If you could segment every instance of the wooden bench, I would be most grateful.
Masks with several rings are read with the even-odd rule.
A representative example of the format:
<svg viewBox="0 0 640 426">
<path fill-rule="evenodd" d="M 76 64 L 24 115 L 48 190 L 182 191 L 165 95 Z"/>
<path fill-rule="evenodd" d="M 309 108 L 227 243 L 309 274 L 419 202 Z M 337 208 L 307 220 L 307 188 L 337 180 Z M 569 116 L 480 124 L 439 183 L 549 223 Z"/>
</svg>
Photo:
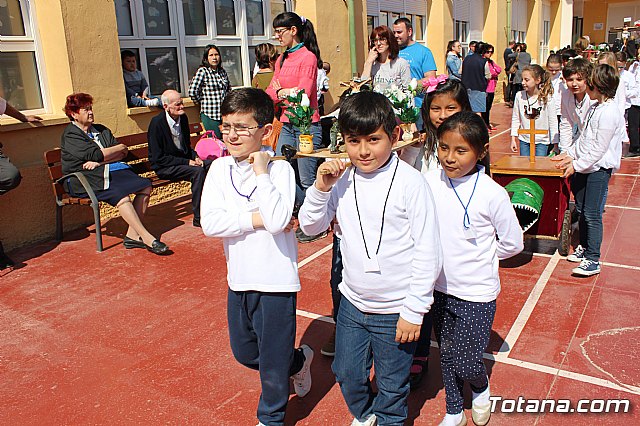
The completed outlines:
<svg viewBox="0 0 640 426">
<path fill-rule="evenodd" d="M 55 237 L 57 241 L 61 241 L 63 236 L 62 207 L 70 205 L 77 205 L 90 206 L 93 210 L 96 233 L 97 252 L 103 251 L 100 213 L 99 204 L 94 192 L 81 172 L 77 172 L 67 175 L 63 175 L 61 161 L 61 148 L 55 148 L 44 153 L 44 161 L 47 167 L 53 191 L 56 201 L 56 228 Z M 118 137 L 117 141 L 130 148 L 127 157 L 121 161 L 128 163 L 135 172 L 139 174 L 153 172 L 148 156 L 147 132 L 138 134 Z M 70 176 L 76 176 L 87 192 L 89 198 L 73 197 L 66 193 L 61 181 Z M 190 142 L 193 147 L 199 139 L 203 129 L 200 123 L 194 123 L 190 126 Z M 151 181 L 154 188 L 166 185 L 173 181 L 158 178 L 154 172 L 147 176 Z"/>
</svg>

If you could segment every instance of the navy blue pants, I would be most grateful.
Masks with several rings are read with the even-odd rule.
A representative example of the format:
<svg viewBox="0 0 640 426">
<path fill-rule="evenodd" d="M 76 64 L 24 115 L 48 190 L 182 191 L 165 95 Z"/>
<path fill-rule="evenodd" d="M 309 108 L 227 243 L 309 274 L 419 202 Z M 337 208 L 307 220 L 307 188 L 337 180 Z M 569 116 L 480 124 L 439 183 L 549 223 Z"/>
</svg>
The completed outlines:
<svg viewBox="0 0 640 426">
<path fill-rule="evenodd" d="M 334 234 L 333 239 L 332 256 L 332 260 L 330 276 L 330 283 L 333 309 L 332 314 L 335 323 L 337 323 L 337 317 L 340 305 L 341 295 L 338 287 L 342 280 L 343 265 L 340 247 L 340 238 Z"/>
<path fill-rule="evenodd" d="M 488 344 L 496 308 L 496 301 L 486 302 L 470 302 L 434 290 L 434 302 L 433 309 L 434 329 L 441 353 L 441 367 L 446 396 L 446 410 L 448 414 L 456 414 L 463 411 L 463 386 L 465 381 L 469 382 L 473 391 L 479 394 L 488 388 L 488 380 L 486 370 L 483 360 L 483 354 Z"/>
<path fill-rule="evenodd" d="M 228 323 L 231 349 L 237 361 L 249 368 L 259 371 L 262 390 L 257 411 L 258 420 L 265 425 L 282 425 L 284 421 L 285 411 L 289 396 L 289 378 L 300 370 L 304 363 L 304 357 L 300 351 L 294 350 L 296 331 L 296 293 L 269 293 L 253 291 L 244 291 L 238 292 L 228 289 Z"/>
</svg>

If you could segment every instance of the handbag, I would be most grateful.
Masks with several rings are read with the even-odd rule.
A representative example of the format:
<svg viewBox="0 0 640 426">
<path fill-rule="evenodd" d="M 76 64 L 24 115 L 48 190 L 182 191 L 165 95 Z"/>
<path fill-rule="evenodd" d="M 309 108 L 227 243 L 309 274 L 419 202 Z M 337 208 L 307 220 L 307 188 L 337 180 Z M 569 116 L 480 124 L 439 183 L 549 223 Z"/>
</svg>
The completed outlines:
<svg viewBox="0 0 640 426">
<path fill-rule="evenodd" d="M 517 72 L 518 68 L 518 60 L 519 52 L 516 56 L 514 63 L 509 67 L 508 73 L 510 74 L 514 74 Z"/>
<path fill-rule="evenodd" d="M 206 131 L 196 143 L 195 150 L 199 158 L 203 160 L 211 160 L 230 155 L 223 141 L 217 138 L 213 131 Z"/>
</svg>

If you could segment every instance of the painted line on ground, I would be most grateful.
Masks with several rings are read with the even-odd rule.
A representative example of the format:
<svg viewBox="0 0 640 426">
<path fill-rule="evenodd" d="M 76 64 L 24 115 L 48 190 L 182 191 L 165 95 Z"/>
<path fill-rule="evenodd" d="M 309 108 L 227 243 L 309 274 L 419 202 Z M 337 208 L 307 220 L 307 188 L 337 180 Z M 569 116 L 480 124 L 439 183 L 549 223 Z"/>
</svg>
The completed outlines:
<svg viewBox="0 0 640 426">
<path fill-rule="evenodd" d="M 501 347 L 499 353 L 507 355 L 510 353 L 533 311 L 543 291 L 558 263 L 561 257 L 556 251 L 543 271 L 522 308 L 516 319 L 512 325 Z"/>
<path fill-rule="evenodd" d="M 640 177 L 640 175 L 636 174 L 618 173 L 616 173 L 612 176 L 618 176 L 635 177 Z"/>
<path fill-rule="evenodd" d="M 300 262 L 298 264 L 298 269 L 302 268 L 303 267 L 322 255 L 332 249 L 333 245 L 334 244 L 330 244 L 328 245 L 304 259 Z"/>
<path fill-rule="evenodd" d="M 620 264 L 609 262 L 602 261 L 600 265 L 619 268 L 633 270 L 640 270 L 640 266 L 636 266 L 630 265 Z M 544 253 L 540 253 L 528 252 L 523 251 L 522 253 L 529 254 L 536 257 L 550 258 L 554 256 L 553 255 Z M 562 259 L 566 260 L 566 257 L 561 256 L 561 260 Z"/>
<path fill-rule="evenodd" d="M 297 309 L 296 312 L 297 315 L 303 317 L 314 320 L 318 320 L 332 324 L 336 324 L 335 323 L 332 317 L 324 315 L 317 314 L 299 309 Z"/>
<path fill-rule="evenodd" d="M 616 209 L 629 210 L 640 211 L 640 208 L 636 207 L 621 206 L 611 205 L 605 205 L 605 208 L 611 208 Z"/>
<path fill-rule="evenodd" d="M 491 136 L 490 136 L 489 140 L 493 140 L 492 139 L 501 135 L 510 131 L 510 129 L 507 129 L 495 135 Z"/>
</svg>

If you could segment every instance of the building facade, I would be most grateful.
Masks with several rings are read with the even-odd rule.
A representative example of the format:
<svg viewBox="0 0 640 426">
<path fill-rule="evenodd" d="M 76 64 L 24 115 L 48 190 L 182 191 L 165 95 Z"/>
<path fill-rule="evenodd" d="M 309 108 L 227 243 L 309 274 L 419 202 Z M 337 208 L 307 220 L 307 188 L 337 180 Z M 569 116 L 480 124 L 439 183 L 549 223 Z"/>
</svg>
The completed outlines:
<svg viewBox="0 0 640 426">
<path fill-rule="evenodd" d="M 43 159 L 43 152 L 60 145 L 60 134 L 69 121 L 62 111 L 67 94 L 83 91 L 93 95 L 96 121 L 110 127 L 116 136 L 145 132 L 151 119 L 159 111 L 146 108 L 127 108 L 120 61 L 120 49 L 133 50 L 154 94 L 160 94 L 165 88 L 174 88 L 186 96 L 189 81 L 201 60 L 204 45 L 213 43 L 221 48 L 224 66 L 234 87 L 250 84 L 254 60 L 253 49 L 255 45 L 273 40 L 272 18 L 284 10 L 294 10 L 315 24 L 323 59 L 331 63 L 331 89 L 327 98 L 328 105 L 341 91 L 338 83 L 361 71 L 367 52 L 367 40 L 372 27 L 391 24 L 400 16 L 410 17 L 417 40 L 432 49 L 439 70 L 444 71 L 445 48 L 448 41 L 457 37 L 466 47 L 471 39 L 491 42 L 500 53 L 511 38 L 528 43 L 533 59 L 541 63 L 550 49 L 570 45 L 575 34 L 588 34 L 593 42 L 605 40 L 612 35 L 608 28 L 622 25 L 621 18 L 640 19 L 640 2 L 604 0 L 237 0 L 5 0 L 0 3 L 0 95 L 25 113 L 41 115 L 45 120 L 37 125 L 21 123 L 6 117 L 0 118 L 0 137 L 5 153 L 21 170 L 24 180 L 19 187 L 0 198 L 0 238 L 8 249 L 53 237 L 55 220 L 54 200 Z M 65 229 L 71 229 L 92 223 L 90 208 L 69 208 L 64 211 Z M 193 122 L 198 119 L 198 108 L 186 98 L 187 114 Z M 154 194 L 156 201 L 175 194 Z"/>
</svg>

